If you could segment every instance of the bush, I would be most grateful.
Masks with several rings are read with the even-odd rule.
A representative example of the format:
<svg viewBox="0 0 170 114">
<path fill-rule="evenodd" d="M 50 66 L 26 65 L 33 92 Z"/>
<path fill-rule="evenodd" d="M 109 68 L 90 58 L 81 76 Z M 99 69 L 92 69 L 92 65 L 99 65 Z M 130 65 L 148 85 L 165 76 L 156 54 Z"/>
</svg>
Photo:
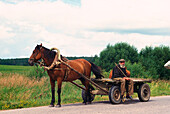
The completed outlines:
<svg viewBox="0 0 170 114">
<path fill-rule="evenodd" d="M 131 73 L 131 76 L 129 77 L 138 78 L 149 78 L 158 79 L 159 76 L 157 75 L 151 75 L 151 73 L 150 72 L 145 70 L 141 63 L 135 63 L 133 64 L 129 62 L 126 62 L 127 71 L 128 69 Z"/>
<path fill-rule="evenodd" d="M 113 46 L 109 44 L 108 46 L 107 44 L 107 48 L 103 50 L 100 54 L 100 55 L 99 59 L 96 55 L 95 57 L 96 61 L 95 59 L 95 64 L 99 65 L 100 66 L 108 72 L 115 64 L 114 63 L 119 61 L 119 59 L 125 59 L 127 62 L 128 60 L 133 63 L 134 63 L 138 61 L 138 54 L 137 49 L 133 46 L 130 45 L 126 43 L 118 43 Z"/>
<path fill-rule="evenodd" d="M 139 55 L 140 55 L 140 59 L 139 60 L 147 71 L 149 71 L 153 77 L 154 78 L 164 79 L 168 79 L 168 80 L 170 79 L 169 74 L 170 74 L 170 70 L 169 70 L 165 68 L 164 69 L 164 65 L 170 58 L 170 47 L 162 46 L 158 46 L 160 47 L 154 47 L 156 48 L 150 47 L 145 47 L 145 49 L 142 49 Z"/>
<path fill-rule="evenodd" d="M 34 69 L 31 69 L 27 74 L 27 76 L 31 78 L 40 79 L 44 76 L 48 76 L 47 72 L 42 68 L 41 69 L 38 65 L 38 67 L 34 67 Z"/>
<path fill-rule="evenodd" d="M 134 78 L 147 78 L 152 79 L 150 78 L 154 79 L 158 79 L 159 76 L 157 75 L 151 75 L 151 73 L 150 72 L 145 70 L 141 63 L 135 63 L 133 64 L 129 62 L 131 61 L 126 62 L 127 71 L 128 70 L 129 70 L 131 74 L 131 76 L 129 77 Z M 103 76 L 104 74 L 105 78 L 108 78 L 110 73 L 113 68 L 112 69 L 111 68 L 109 72 L 106 72 L 104 69 L 103 71 Z"/>
</svg>

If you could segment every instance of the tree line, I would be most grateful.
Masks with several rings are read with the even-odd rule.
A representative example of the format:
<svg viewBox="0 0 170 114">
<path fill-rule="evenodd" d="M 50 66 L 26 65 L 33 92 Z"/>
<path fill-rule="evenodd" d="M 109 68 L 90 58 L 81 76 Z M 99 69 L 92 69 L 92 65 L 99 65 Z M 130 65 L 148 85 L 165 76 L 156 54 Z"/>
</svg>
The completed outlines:
<svg viewBox="0 0 170 114">
<path fill-rule="evenodd" d="M 99 56 L 95 55 L 93 59 L 95 63 L 107 72 L 108 72 L 114 68 L 116 62 L 117 64 L 120 58 L 121 59 L 122 58 L 126 60 L 126 63 L 127 69 L 131 71 L 131 76 L 134 77 L 140 77 L 158 79 L 170 79 L 170 70 L 165 68 L 164 69 L 164 64 L 170 60 L 170 47 L 168 46 L 162 46 L 164 45 L 157 47 L 147 47 L 143 48 L 139 53 L 136 47 L 132 46 L 127 43 L 121 42 L 123 43 L 118 43 L 114 45 L 112 45 L 108 44 L 106 48 L 102 51 L 100 52 Z"/>
<path fill-rule="evenodd" d="M 28 58 L 18 58 L 14 59 L 0 59 L 0 65 L 15 65 L 28 66 L 29 65 L 28 62 Z"/>
<path fill-rule="evenodd" d="M 122 43 L 117 43 L 114 45 L 108 44 L 104 50 L 100 52 L 99 56 L 95 55 L 94 57 L 66 57 L 70 60 L 72 60 L 82 58 L 87 60 L 93 62 L 102 68 L 105 72 L 109 73 L 111 69 L 112 70 L 116 63 L 118 64 L 119 59 L 123 58 L 124 60 L 125 58 L 126 62 L 127 69 L 131 71 L 131 76 L 134 77 L 140 77 L 158 79 L 170 79 L 170 70 L 164 68 L 164 64 L 168 61 L 170 60 L 170 47 L 161 45 L 163 46 L 154 47 L 148 46 L 144 48 L 139 52 L 138 52 L 137 48 L 132 45 L 127 44 L 129 43 L 120 42 Z M 21 58 L 17 59 L 0 59 L 0 65 L 21 65 L 28 66 L 28 58 Z"/>
<path fill-rule="evenodd" d="M 25 66 L 29 66 L 28 61 L 29 58 L 18 58 L 14 59 L 0 59 L 0 65 L 18 65 Z M 93 57 L 87 57 L 81 56 L 83 57 L 66 57 L 70 60 L 78 59 L 82 58 L 88 60 L 88 61 L 92 61 Z"/>
</svg>

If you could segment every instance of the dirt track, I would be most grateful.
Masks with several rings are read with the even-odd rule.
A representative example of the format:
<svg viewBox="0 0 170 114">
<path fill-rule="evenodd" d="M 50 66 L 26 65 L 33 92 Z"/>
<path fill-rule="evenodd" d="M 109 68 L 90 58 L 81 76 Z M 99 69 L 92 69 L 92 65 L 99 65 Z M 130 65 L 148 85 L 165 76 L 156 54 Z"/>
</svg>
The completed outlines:
<svg viewBox="0 0 170 114">
<path fill-rule="evenodd" d="M 113 113 L 118 114 L 116 113 L 122 114 L 126 113 L 127 114 L 133 114 L 131 113 L 140 114 L 170 114 L 170 96 L 163 96 L 159 97 L 151 97 L 150 101 L 148 102 L 141 102 L 137 99 L 135 99 L 132 101 L 128 100 L 118 105 L 112 105 L 109 101 L 95 102 L 91 103 L 93 104 L 86 105 L 80 104 L 82 103 L 64 105 L 60 108 L 53 107 L 51 108 L 47 106 L 30 108 L 16 109 L 14 110 L 0 111 L 0 114 L 57 114 L 55 113 L 62 114 L 97 114 L 104 114 L 109 113 L 109 114 Z"/>
</svg>

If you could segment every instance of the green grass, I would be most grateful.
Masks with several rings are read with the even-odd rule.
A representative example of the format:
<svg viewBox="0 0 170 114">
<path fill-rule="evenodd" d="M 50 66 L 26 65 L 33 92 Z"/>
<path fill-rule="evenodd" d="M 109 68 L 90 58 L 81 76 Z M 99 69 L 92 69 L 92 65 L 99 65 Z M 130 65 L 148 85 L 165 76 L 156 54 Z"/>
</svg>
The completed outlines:
<svg viewBox="0 0 170 114">
<path fill-rule="evenodd" d="M 22 66 L 8 65 L 0 65 L 0 72 L 3 73 L 16 73 L 23 74 L 28 72 L 32 69 L 34 69 L 34 67 L 28 66 Z"/>
<path fill-rule="evenodd" d="M 49 78 L 46 73 L 41 73 L 41 78 L 33 78 L 33 75 L 36 75 L 36 73 L 31 73 L 34 71 L 34 67 L 24 66 L 6 66 L 0 65 L 0 69 L 2 74 L 0 77 L 0 110 L 12 109 L 19 108 L 27 107 L 42 106 L 49 105 L 51 100 L 51 90 Z M 82 98 L 81 97 L 81 89 L 69 83 L 64 82 L 62 85 L 61 100 L 61 104 L 75 103 L 79 102 L 83 102 Z M 170 81 L 158 80 L 156 80 L 149 84 L 151 89 L 151 96 L 155 96 L 170 95 Z M 102 96 L 102 98 L 100 95 L 96 96 L 94 101 L 98 101 L 109 100 L 108 96 Z M 56 88 L 56 93 L 55 91 L 56 100 L 57 102 L 57 86 Z M 133 97 L 137 97 L 137 94 L 134 94 Z M 32 74 L 32 76 L 26 75 L 24 74 Z M 80 80 L 75 82 L 80 83 Z"/>
<path fill-rule="evenodd" d="M 36 106 L 40 106 L 49 105 L 51 100 L 51 91 L 50 82 L 48 77 L 43 77 L 39 80 L 30 78 L 23 75 L 15 74 L 2 74 L 4 75 L 0 77 L 0 108 L 1 110 L 14 108 L 31 107 Z M 64 82 L 62 86 L 62 92 L 61 94 L 62 104 L 70 103 L 83 102 L 82 98 L 81 97 L 81 90 L 75 86 L 70 83 L 68 83 Z M 57 86 L 56 88 L 56 102 L 57 100 Z"/>
</svg>

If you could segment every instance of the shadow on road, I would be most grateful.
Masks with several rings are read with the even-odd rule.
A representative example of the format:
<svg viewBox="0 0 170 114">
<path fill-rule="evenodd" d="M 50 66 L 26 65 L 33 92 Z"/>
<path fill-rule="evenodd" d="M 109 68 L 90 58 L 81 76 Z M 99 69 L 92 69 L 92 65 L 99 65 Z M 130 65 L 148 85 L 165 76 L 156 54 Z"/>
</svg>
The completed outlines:
<svg viewBox="0 0 170 114">
<path fill-rule="evenodd" d="M 135 104 L 141 102 L 137 99 L 133 99 L 135 100 L 127 100 L 124 102 L 119 103 L 122 104 L 126 104 L 124 105 L 131 104 Z M 111 104 L 110 101 L 100 101 L 98 102 L 93 102 L 92 104 L 100 103 L 107 104 Z M 120 105 L 118 104 L 112 104 L 115 105 Z"/>
<path fill-rule="evenodd" d="M 92 105 L 101 104 L 105 104 L 116 105 L 120 105 L 121 104 L 122 105 L 135 104 L 136 104 L 140 103 L 139 99 L 135 99 L 133 100 L 127 100 L 124 102 L 122 102 L 119 104 L 111 104 L 110 101 L 101 101 L 93 102 L 90 104 L 86 104 L 88 105 Z M 74 104 L 68 104 L 62 105 L 62 107 L 73 106 L 87 106 L 82 103 L 76 103 Z M 147 102 L 151 102 L 154 100 L 150 100 Z"/>
</svg>

